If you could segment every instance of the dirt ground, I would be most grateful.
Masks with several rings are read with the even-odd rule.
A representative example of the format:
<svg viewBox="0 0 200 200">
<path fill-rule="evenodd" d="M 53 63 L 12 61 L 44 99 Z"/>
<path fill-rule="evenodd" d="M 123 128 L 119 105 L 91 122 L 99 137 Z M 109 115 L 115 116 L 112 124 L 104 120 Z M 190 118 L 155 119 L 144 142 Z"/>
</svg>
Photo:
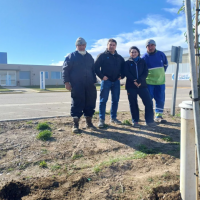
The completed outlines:
<svg viewBox="0 0 200 200">
<path fill-rule="evenodd" d="M 91 130 L 85 129 L 85 121 L 82 117 L 80 124 L 81 134 L 73 134 L 71 131 L 72 119 L 64 117 L 41 120 L 24 121 L 4 122 L 0 122 L 0 199 L 11 200 L 48 200 L 52 199 L 93 200 L 115 199 L 152 200 L 162 199 L 169 200 L 177 200 L 181 199 L 179 189 L 180 161 L 179 157 L 180 151 L 180 111 L 176 110 L 176 116 L 172 117 L 167 110 L 164 116 L 168 122 L 153 128 L 145 127 L 144 114 L 143 110 L 140 113 L 140 128 L 135 128 L 129 125 L 113 125 L 109 123 L 109 114 L 106 115 L 106 120 L 107 126 L 103 129 L 99 129 Z M 41 122 L 48 122 L 53 133 L 52 138 L 47 141 L 42 141 L 35 138 L 39 132 L 35 127 Z M 131 117 L 129 112 L 120 112 L 117 117 L 126 124 L 130 121 Z M 98 126 L 98 113 L 94 117 L 94 125 Z M 47 167 L 43 168 L 39 166 L 42 161 L 46 161 Z"/>
</svg>

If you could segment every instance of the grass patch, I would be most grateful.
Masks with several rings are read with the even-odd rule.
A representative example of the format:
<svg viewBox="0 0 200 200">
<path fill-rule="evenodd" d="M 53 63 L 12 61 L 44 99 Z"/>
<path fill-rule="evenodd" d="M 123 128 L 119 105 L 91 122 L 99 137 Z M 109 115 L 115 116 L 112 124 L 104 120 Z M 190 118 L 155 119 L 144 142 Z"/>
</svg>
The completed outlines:
<svg viewBox="0 0 200 200">
<path fill-rule="evenodd" d="M 32 124 L 32 121 L 28 121 L 28 122 L 25 123 L 27 124 Z"/>
<path fill-rule="evenodd" d="M 177 117 L 180 118 L 181 114 L 182 113 L 178 113 L 174 115 Z"/>
<path fill-rule="evenodd" d="M 12 91 L 6 88 L 2 88 L 4 87 L 0 86 L 0 92 L 5 92 Z"/>
<path fill-rule="evenodd" d="M 39 164 L 39 167 L 43 168 L 47 168 L 47 163 L 45 161 L 41 161 Z"/>
<path fill-rule="evenodd" d="M 46 141 L 50 139 L 52 135 L 52 132 L 49 130 L 45 130 L 43 131 L 42 131 L 35 137 L 40 140 Z"/>
<path fill-rule="evenodd" d="M 73 160 L 78 159 L 84 156 L 81 154 L 75 154 L 75 156 L 74 154 L 72 158 Z"/>
<path fill-rule="evenodd" d="M 160 153 L 155 149 L 150 149 L 145 146 L 145 145 L 142 144 L 137 146 L 140 152 L 142 152 L 146 154 L 153 154 Z"/>
<path fill-rule="evenodd" d="M 58 164 L 53 165 L 51 166 L 51 170 L 54 171 L 60 169 L 62 167 Z"/>
<path fill-rule="evenodd" d="M 47 149 L 41 149 L 41 153 L 43 154 L 47 154 L 48 153 Z"/>
<path fill-rule="evenodd" d="M 124 125 L 131 126 L 131 122 L 128 120 L 123 120 L 122 124 Z"/>
<path fill-rule="evenodd" d="M 164 137 L 161 139 L 167 142 L 172 142 L 174 140 L 170 137 Z"/>
<path fill-rule="evenodd" d="M 122 161 L 132 160 L 135 159 L 139 159 L 144 158 L 148 155 L 144 153 L 139 151 L 135 151 L 133 155 L 128 157 L 114 158 L 111 159 L 107 161 L 105 161 L 97 165 L 93 168 L 93 171 L 96 173 L 100 172 L 103 168 L 108 167 L 115 163 Z"/>
<path fill-rule="evenodd" d="M 9 168 L 8 167 L 7 172 L 10 172 L 14 170 L 14 168 Z"/>
<path fill-rule="evenodd" d="M 46 122 L 41 122 L 43 123 L 39 123 L 36 128 L 38 130 L 43 130 L 50 129 L 50 127 L 48 123 Z"/>
<path fill-rule="evenodd" d="M 27 162 L 25 163 L 21 165 L 20 165 L 19 169 L 22 170 L 26 169 L 31 163 Z"/>
</svg>

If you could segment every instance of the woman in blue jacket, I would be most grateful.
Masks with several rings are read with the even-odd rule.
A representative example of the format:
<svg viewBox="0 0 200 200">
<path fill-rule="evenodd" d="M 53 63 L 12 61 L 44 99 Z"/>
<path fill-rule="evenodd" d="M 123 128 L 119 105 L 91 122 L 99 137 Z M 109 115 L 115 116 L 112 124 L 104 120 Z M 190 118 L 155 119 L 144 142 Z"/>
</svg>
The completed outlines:
<svg viewBox="0 0 200 200">
<path fill-rule="evenodd" d="M 139 122 L 139 110 L 138 106 L 137 95 L 139 95 L 142 100 L 145 107 L 145 115 L 146 125 L 147 125 L 151 127 L 157 126 L 156 125 L 153 119 L 154 119 L 153 106 L 152 102 L 147 86 L 146 82 L 146 78 L 148 74 L 148 69 L 146 64 L 144 60 L 140 58 L 140 51 L 136 46 L 132 46 L 129 50 L 130 58 L 126 61 L 124 69 L 124 73 L 127 78 L 126 81 L 126 89 L 127 91 L 130 108 L 131 113 L 132 117 L 133 126 L 135 127 L 139 127 L 138 120 Z"/>
</svg>

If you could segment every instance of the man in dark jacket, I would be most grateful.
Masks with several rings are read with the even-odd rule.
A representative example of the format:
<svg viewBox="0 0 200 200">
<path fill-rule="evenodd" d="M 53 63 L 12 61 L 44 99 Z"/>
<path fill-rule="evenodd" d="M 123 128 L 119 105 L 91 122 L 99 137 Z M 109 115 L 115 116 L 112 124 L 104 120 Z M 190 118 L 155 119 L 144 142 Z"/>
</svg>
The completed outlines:
<svg viewBox="0 0 200 200">
<path fill-rule="evenodd" d="M 79 132 L 79 120 L 83 113 L 86 118 L 86 127 L 90 128 L 94 128 L 92 121 L 92 117 L 95 111 L 96 101 L 96 89 L 95 85 L 96 81 L 96 76 L 94 70 L 94 60 L 90 54 L 85 50 L 86 46 L 86 42 L 83 38 L 79 37 L 76 41 L 76 51 L 68 55 L 65 60 L 63 66 L 63 78 L 66 89 L 71 91 L 72 104 L 71 105 L 71 115 L 73 118 L 73 125 L 72 132 L 77 133 Z"/>
<path fill-rule="evenodd" d="M 119 124 L 121 123 L 120 121 L 116 119 L 119 99 L 120 93 L 120 79 L 125 77 L 122 75 L 123 69 L 124 61 L 123 57 L 119 55 L 116 51 L 117 42 L 113 39 L 109 39 L 106 51 L 100 54 L 97 58 L 95 62 L 95 71 L 98 77 L 102 80 L 101 83 L 100 97 L 99 114 L 99 128 L 103 128 L 104 126 L 105 117 L 106 105 L 108 98 L 110 90 L 111 90 L 112 99 L 111 112 L 110 110 L 111 118 L 111 123 Z"/>
</svg>

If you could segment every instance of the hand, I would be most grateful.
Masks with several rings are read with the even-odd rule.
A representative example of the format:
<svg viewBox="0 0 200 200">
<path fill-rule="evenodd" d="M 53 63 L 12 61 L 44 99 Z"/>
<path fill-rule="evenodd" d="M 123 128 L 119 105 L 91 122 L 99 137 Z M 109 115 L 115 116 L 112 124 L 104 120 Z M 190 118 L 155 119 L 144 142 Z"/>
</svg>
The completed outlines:
<svg viewBox="0 0 200 200">
<path fill-rule="evenodd" d="M 134 80 L 134 84 L 139 88 L 139 84 L 135 81 Z"/>
<path fill-rule="evenodd" d="M 65 84 L 65 88 L 70 91 L 71 91 L 72 88 L 69 82 L 66 82 Z"/>
<path fill-rule="evenodd" d="M 104 76 L 103 79 L 104 80 L 106 81 L 107 79 L 108 81 L 108 77 L 106 76 Z"/>
<path fill-rule="evenodd" d="M 120 80 L 121 80 L 121 76 L 117 79 Z"/>
</svg>

